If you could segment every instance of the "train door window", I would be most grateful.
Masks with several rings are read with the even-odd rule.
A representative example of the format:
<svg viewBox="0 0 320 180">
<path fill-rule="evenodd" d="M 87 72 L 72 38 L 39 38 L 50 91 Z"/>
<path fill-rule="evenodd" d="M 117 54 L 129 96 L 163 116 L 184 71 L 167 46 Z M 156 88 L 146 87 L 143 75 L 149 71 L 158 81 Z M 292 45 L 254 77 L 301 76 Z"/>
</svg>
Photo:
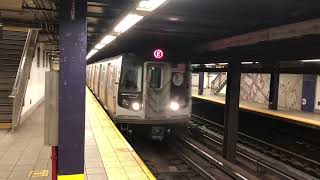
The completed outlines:
<svg viewBox="0 0 320 180">
<path fill-rule="evenodd" d="M 160 67 L 159 67 L 154 66 L 150 68 L 150 78 L 149 87 L 152 88 L 156 89 L 157 88 L 161 88 L 161 83 L 162 71 Z"/>
<path fill-rule="evenodd" d="M 120 84 L 120 91 L 123 92 L 140 92 L 141 90 L 142 69 L 142 67 L 141 65 L 133 64 L 124 64 L 122 70 L 122 72 Z"/>
</svg>

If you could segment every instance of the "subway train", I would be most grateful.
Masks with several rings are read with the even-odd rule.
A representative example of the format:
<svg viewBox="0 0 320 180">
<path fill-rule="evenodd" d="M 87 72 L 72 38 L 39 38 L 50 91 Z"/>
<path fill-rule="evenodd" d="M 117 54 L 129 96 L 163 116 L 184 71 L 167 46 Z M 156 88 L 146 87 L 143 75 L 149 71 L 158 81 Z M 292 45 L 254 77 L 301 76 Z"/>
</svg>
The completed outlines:
<svg viewBox="0 0 320 180">
<path fill-rule="evenodd" d="M 88 64 L 86 68 L 87 85 L 91 90 L 117 126 L 123 132 L 133 133 L 134 129 L 148 133 L 152 139 L 162 139 L 167 135 L 172 134 L 172 132 L 178 126 L 187 123 L 191 117 L 191 78 L 190 63 L 185 60 L 179 60 L 171 61 L 166 58 L 160 59 L 145 58 L 127 53 L 115 57 L 104 59 L 95 63 Z"/>
</svg>

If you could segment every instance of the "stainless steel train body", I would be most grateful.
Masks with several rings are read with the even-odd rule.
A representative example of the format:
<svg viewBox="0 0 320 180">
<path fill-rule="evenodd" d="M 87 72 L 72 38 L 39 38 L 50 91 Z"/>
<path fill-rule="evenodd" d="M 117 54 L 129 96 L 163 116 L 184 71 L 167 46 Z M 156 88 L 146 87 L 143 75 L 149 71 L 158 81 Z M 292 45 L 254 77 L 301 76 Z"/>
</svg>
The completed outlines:
<svg viewBox="0 0 320 180">
<path fill-rule="evenodd" d="M 161 62 L 151 61 L 147 61 L 133 55 L 125 54 L 117 57 L 107 59 L 88 65 L 86 71 L 88 88 L 90 88 L 116 124 L 149 124 L 158 126 L 163 125 L 171 125 L 185 123 L 189 121 L 191 116 L 191 91 L 190 87 L 191 83 L 191 75 L 188 61 L 181 61 L 173 62 L 165 61 Z"/>
</svg>

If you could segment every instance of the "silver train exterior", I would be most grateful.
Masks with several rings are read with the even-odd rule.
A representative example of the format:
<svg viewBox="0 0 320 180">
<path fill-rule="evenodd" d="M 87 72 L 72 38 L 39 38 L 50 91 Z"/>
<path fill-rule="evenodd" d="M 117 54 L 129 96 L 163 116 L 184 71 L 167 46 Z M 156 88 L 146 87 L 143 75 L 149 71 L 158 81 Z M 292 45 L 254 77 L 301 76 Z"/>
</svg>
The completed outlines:
<svg viewBox="0 0 320 180">
<path fill-rule="evenodd" d="M 185 123 L 189 121 L 191 117 L 191 79 L 190 64 L 186 61 L 165 61 L 157 62 L 152 60 L 148 61 L 133 55 L 125 54 L 119 56 L 102 60 L 92 64 L 87 65 L 86 71 L 87 81 L 87 85 L 95 95 L 116 124 L 154 125 L 158 126 L 165 125 L 171 125 Z"/>
</svg>

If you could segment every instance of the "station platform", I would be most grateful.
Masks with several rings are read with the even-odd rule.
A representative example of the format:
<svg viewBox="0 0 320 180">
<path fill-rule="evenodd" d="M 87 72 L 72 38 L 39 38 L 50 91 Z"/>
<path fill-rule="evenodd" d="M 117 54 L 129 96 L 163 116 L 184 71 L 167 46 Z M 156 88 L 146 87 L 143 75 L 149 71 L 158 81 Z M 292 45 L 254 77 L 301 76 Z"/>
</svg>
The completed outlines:
<svg viewBox="0 0 320 180">
<path fill-rule="evenodd" d="M 319 129 L 320 127 L 320 114 L 314 113 L 305 112 L 301 111 L 284 109 L 285 108 L 280 108 L 277 110 L 269 110 L 267 105 L 256 103 L 255 103 L 240 101 L 240 110 L 245 111 L 247 111 L 260 114 L 261 115 L 272 117 L 278 119 L 284 120 L 289 122 L 313 128 Z M 225 104 L 225 97 L 223 96 L 216 95 L 212 95 L 208 93 L 204 93 L 203 95 L 198 95 L 197 90 L 193 90 L 192 93 L 193 98 L 196 98 L 218 104 L 223 105 Z"/>
<path fill-rule="evenodd" d="M 86 94 L 86 149 L 85 159 L 87 179 L 90 180 L 98 180 L 98 178 L 103 179 L 104 175 L 97 175 L 93 176 L 90 171 L 99 171 L 103 172 L 104 169 L 109 180 L 120 180 L 124 179 L 133 180 L 155 179 L 155 178 L 134 150 L 118 130 L 102 107 L 88 88 L 87 87 Z M 98 162 L 101 156 L 102 164 L 95 168 L 91 166 L 97 166 L 96 159 Z"/>
<path fill-rule="evenodd" d="M 87 88 L 86 101 L 85 152 L 85 180 L 126 180 L 137 179 L 141 180 L 148 179 L 155 179 L 152 174 L 130 145 L 118 130 L 90 91 Z M 51 180 L 51 147 L 44 145 L 44 103 L 42 103 L 25 121 L 20 127 L 13 132 L 9 130 L 0 130 L 0 180 L 28 180 L 32 179 L 43 180 Z"/>
<path fill-rule="evenodd" d="M 44 103 L 42 103 L 24 122 L 20 127 L 13 132 L 9 130 L 0 130 L 0 180 L 24 180 L 28 179 L 47 180 L 51 180 L 51 147 L 44 145 Z"/>
</svg>

